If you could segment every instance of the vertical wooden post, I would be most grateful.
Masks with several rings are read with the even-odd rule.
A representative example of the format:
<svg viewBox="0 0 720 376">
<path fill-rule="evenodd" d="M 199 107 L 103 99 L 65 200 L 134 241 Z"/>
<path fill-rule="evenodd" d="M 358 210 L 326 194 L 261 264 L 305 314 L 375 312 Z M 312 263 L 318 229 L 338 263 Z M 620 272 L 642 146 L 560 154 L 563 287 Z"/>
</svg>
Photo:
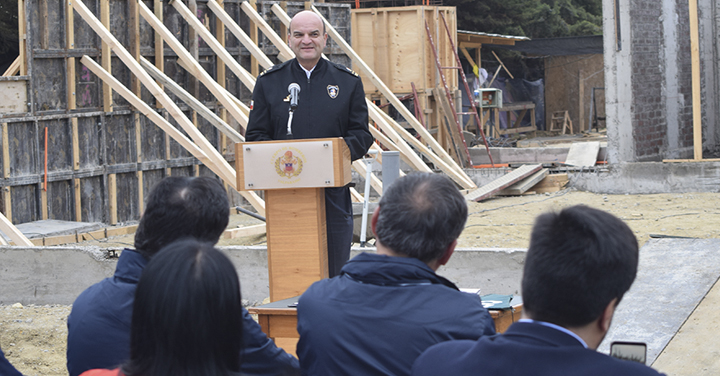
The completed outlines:
<svg viewBox="0 0 720 376">
<path fill-rule="evenodd" d="M 702 125 L 700 73 L 699 38 L 699 25 L 697 0 L 689 0 L 689 18 L 690 30 L 691 52 L 692 80 L 692 98 L 693 120 L 693 144 L 694 160 L 702 160 Z"/>
<path fill-rule="evenodd" d="M 287 39 L 288 31 L 287 26 L 283 23 L 281 21 L 280 28 L 280 36 L 285 43 L 287 43 Z M 287 14 L 287 1 L 281 1 L 279 5 Z M 351 26 L 355 24 L 353 23 L 352 22 Z"/>
<path fill-rule="evenodd" d="M 113 225 L 117 224 L 117 178 L 116 174 L 108 174 L 108 199 L 109 213 L 110 217 L 109 220 L 109 224 Z"/>
<path fill-rule="evenodd" d="M 23 76 L 27 75 L 27 71 L 26 50 L 27 44 L 25 6 L 25 0 L 18 0 L 18 21 L 19 43 L 20 75 Z"/>
<path fill-rule="evenodd" d="M 578 124 L 578 133 L 582 132 L 585 128 L 584 127 L 584 119 L 585 115 L 584 106 L 584 89 L 585 81 L 583 76 L 584 74 L 582 67 L 578 67 L 578 101 L 579 99 L 578 108 L 579 119 Z"/>
<path fill-rule="evenodd" d="M 9 136 L 8 127 L 8 123 L 2 123 L 2 152 L 3 178 L 10 178 L 10 158 L 9 149 L 10 143 L 8 138 Z M 11 187 L 3 187 L 3 191 L 4 213 L 7 218 L 12 222 L 11 195 Z"/>
<path fill-rule="evenodd" d="M 76 109 L 76 61 L 75 57 L 68 57 L 66 61 L 68 110 L 72 110 Z M 72 140 L 72 163 L 74 172 L 79 170 L 80 162 L 78 120 L 75 116 L 70 119 L 71 124 Z M 74 14 L 72 5 L 72 1 L 67 1 L 65 6 L 66 12 L 66 48 L 69 52 L 75 48 L 74 43 Z M 79 222 L 82 221 L 82 212 L 81 199 L 80 178 L 73 178 L 73 195 L 75 214 L 75 220 Z"/>
<path fill-rule="evenodd" d="M 143 213 L 144 209 L 143 172 L 141 168 L 142 156 L 142 126 L 139 112 L 134 111 L 133 118 L 135 133 L 136 155 L 136 161 L 138 165 L 138 169 L 136 173 L 138 188 L 138 204 L 139 212 Z M 131 0 L 128 4 L 129 17 L 128 22 L 131 28 L 130 46 L 129 50 L 133 57 L 139 61 L 140 57 L 140 32 L 139 21 L 140 17 L 138 3 Z M 131 89 L 136 96 L 141 97 L 141 82 L 135 75 L 131 75 Z"/>
<path fill-rule="evenodd" d="M 38 5 L 39 15 L 39 22 L 38 29 L 40 36 L 40 47 L 45 50 L 49 48 L 49 39 L 48 18 L 48 7 L 47 0 L 40 0 Z"/>
<path fill-rule="evenodd" d="M 102 24 L 107 28 L 110 29 L 110 9 L 109 0 L 100 0 L 100 11 L 101 15 L 100 19 Z M 112 72 L 111 65 L 111 47 L 106 43 L 102 41 L 102 66 L 107 72 Z M 103 111 L 108 112 L 112 112 L 112 90 L 108 84 L 103 83 Z"/>
<path fill-rule="evenodd" d="M 256 24 L 250 19 L 250 31 L 249 35 L 254 44 L 258 45 L 258 29 Z M 255 57 L 251 55 L 251 70 L 250 72 L 252 76 L 257 77 L 259 73 L 259 67 L 258 62 Z M 249 0 L 249 3 L 252 8 L 257 11 L 257 5 L 256 0 Z"/>
</svg>

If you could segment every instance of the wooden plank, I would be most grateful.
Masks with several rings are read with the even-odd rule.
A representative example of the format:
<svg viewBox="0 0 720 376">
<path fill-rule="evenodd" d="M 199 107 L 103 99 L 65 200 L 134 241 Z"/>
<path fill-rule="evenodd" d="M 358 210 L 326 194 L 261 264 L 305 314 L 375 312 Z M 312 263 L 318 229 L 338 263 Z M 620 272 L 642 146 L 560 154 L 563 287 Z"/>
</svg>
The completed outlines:
<svg viewBox="0 0 720 376">
<path fill-rule="evenodd" d="M 531 188 L 534 190 L 539 188 L 554 187 L 558 187 L 563 188 L 569 181 L 567 172 L 562 174 L 550 174 L 548 175 L 534 186 Z"/>
<path fill-rule="evenodd" d="M 258 45 L 258 29 L 256 25 L 251 20 L 249 25 L 250 37 L 254 45 Z M 251 54 L 250 64 L 253 77 L 257 77 L 260 73 L 257 59 Z M 257 4 L 256 0 L 248 0 L 247 2 L 253 9 L 257 11 Z"/>
<path fill-rule="evenodd" d="M 478 201 L 488 198 L 500 191 L 542 169 L 541 163 L 536 165 L 524 165 L 497 179 L 492 182 L 481 187 L 464 196 L 467 200 Z"/>
<path fill-rule="evenodd" d="M 358 173 L 364 179 L 367 175 L 367 168 L 365 162 L 361 159 L 352 162 L 352 166 Z M 383 182 L 379 180 L 375 174 L 371 174 L 371 180 L 370 178 L 371 187 L 375 190 L 378 195 L 382 196 L 383 192 Z"/>
<path fill-rule="evenodd" d="M 14 76 L 18 74 L 20 70 L 20 57 L 17 57 L 13 62 L 6 70 L 3 74 L 2 76 L 6 77 L 10 76 Z"/>
<path fill-rule="evenodd" d="M 468 186 L 464 188 L 472 188 L 476 186 L 472 181 L 465 173 L 452 159 L 436 140 L 430 134 L 425 128 L 414 116 L 398 99 L 392 91 L 376 76 L 372 70 L 352 48 L 347 43 L 342 37 L 317 9 L 313 5 L 313 11 L 325 22 L 327 31 L 339 46 L 353 61 L 364 73 L 368 75 L 375 86 L 380 91 L 411 126 L 440 158 L 460 175 L 464 177 L 465 182 Z"/>
<path fill-rule="evenodd" d="M 161 72 L 164 71 L 164 42 L 161 35 L 155 30 L 154 47 L 155 65 Z M 156 18 L 162 22 L 163 20 L 163 0 L 154 0 L 154 4 L 153 8 Z M 156 108 L 162 108 L 162 105 L 160 101 L 156 101 Z"/>
<path fill-rule="evenodd" d="M 497 195 L 505 195 L 509 196 L 520 195 L 526 192 L 533 187 L 542 180 L 549 174 L 549 170 L 544 168 L 539 171 L 499 192 Z"/>
<path fill-rule="evenodd" d="M 254 90 L 255 81 L 255 77 L 250 75 L 250 73 L 241 66 L 235 58 L 231 56 L 227 50 L 222 46 L 212 34 L 184 4 L 182 1 L 172 1 L 171 4 L 186 21 L 189 25 L 206 43 L 216 54 L 233 72 L 250 91 Z"/>
<path fill-rule="evenodd" d="M 12 191 L 13 187 L 7 186 L 6 187 L 2 187 L 3 201 L 4 205 L 4 212 L 3 214 L 8 218 L 12 218 Z"/>
<path fill-rule="evenodd" d="M 210 123 L 235 142 L 245 142 L 244 137 L 198 100 L 159 70 L 143 57 L 141 57 L 140 62 L 143 68 L 156 80 L 167 89 L 187 104 Z"/>
<path fill-rule="evenodd" d="M 73 181 L 74 201 L 75 215 L 75 219 L 78 223 L 82 221 L 82 202 L 81 198 L 82 196 L 80 179 L 76 177 Z"/>
<path fill-rule="evenodd" d="M 693 134 L 693 144 L 694 160 L 702 160 L 702 119 L 701 96 L 701 73 L 699 49 L 698 5 L 696 0 L 689 0 L 689 21 L 690 31 L 691 53 L 692 87 Z"/>
<path fill-rule="evenodd" d="M 661 162 L 672 163 L 679 163 L 698 162 L 716 162 L 720 161 L 720 159 L 718 158 L 710 158 L 706 159 L 665 159 Z"/>
<path fill-rule="evenodd" d="M 247 117 L 240 109 L 234 101 L 226 95 L 224 88 L 219 85 L 192 56 L 178 40 L 170 30 L 159 20 L 154 15 L 143 2 L 138 2 L 140 14 L 153 28 L 156 32 L 160 33 L 163 39 L 173 51 L 177 54 L 179 59 L 186 65 L 185 69 L 194 77 L 200 80 L 208 89 L 228 110 L 238 123 L 245 125 L 247 124 Z M 218 152 L 206 148 L 209 144 L 207 140 L 203 141 L 195 138 L 198 136 L 202 136 L 198 130 L 190 131 L 184 128 L 191 122 L 179 121 L 178 122 L 198 145 L 204 150 L 209 157 L 221 157 Z M 123 60 L 136 75 L 145 73 L 138 73 L 136 70 L 142 71 L 139 66 Z M 163 103 L 173 117 L 177 116 L 174 111 L 180 109 L 175 106 L 172 110 L 167 103 Z M 146 87 L 150 90 L 150 85 L 155 89 L 159 89 L 156 84 L 152 84 L 146 83 L 141 76 L 141 80 Z M 173 102 L 162 92 L 163 97 L 162 101 Z M 117 49 L 125 49 L 117 43 Z M 187 119 L 183 114 L 183 118 Z M 150 91 L 154 94 L 153 90 Z"/>
<path fill-rule="evenodd" d="M 4 215 L 0 214 L 0 230 L 12 240 L 16 245 L 29 246 L 33 246 L 33 243 L 9 221 Z"/>
<path fill-rule="evenodd" d="M 464 160 L 463 155 L 460 149 L 460 142 L 465 142 L 460 139 L 459 131 L 456 126 L 457 124 L 453 116 L 453 112 L 446 96 L 442 94 L 437 87 L 433 89 L 433 95 L 438 103 L 444 118 L 446 122 L 441 122 L 440 128 L 447 131 L 448 140 L 447 143 L 451 143 L 452 145 L 445 144 L 441 142 L 447 151 L 449 148 L 453 153 L 451 155 L 456 162 L 462 166 Z"/>
<path fill-rule="evenodd" d="M 111 48 L 109 43 L 103 39 L 102 46 L 102 65 L 103 69 L 109 72 L 112 72 L 111 65 Z M 103 26 L 109 31 L 110 21 L 109 0 L 100 0 L 100 19 Z M 103 83 L 103 111 L 108 112 L 112 112 L 112 91 L 109 85 Z M 73 5 L 74 7 L 79 3 L 77 2 Z"/>
<path fill-rule="evenodd" d="M 257 12 L 257 11 L 250 6 L 247 1 L 243 1 L 240 6 L 244 12 L 250 19 L 264 34 L 279 50 L 278 59 L 284 61 L 292 59 L 294 55 L 289 48 L 286 42 L 282 40 Z M 287 48 L 281 48 L 278 46 L 284 46 Z"/>
<path fill-rule="evenodd" d="M 65 235 L 61 235 L 48 237 L 43 237 L 43 246 L 53 246 L 72 243 L 77 243 L 78 239 L 77 234 L 69 234 Z"/>
<path fill-rule="evenodd" d="M 582 167 L 590 167 L 595 166 L 600 147 L 600 142 L 596 141 L 590 142 L 575 142 L 571 144 L 564 164 L 566 165 Z"/>
<path fill-rule="evenodd" d="M 8 127 L 8 123 L 2 123 L 2 152 L 3 160 L 2 158 L 3 174 L 3 178 L 10 178 L 10 153 L 9 151 L 10 147 Z"/>
<path fill-rule="evenodd" d="M 106 229 L 100 229 L 102 230 L 98 230 L 80 234 L 78 234 L 78 240 L 81 241 L 99 240 L 100 239 L 106 238 Z"/>
<path fill-rule="evenodd" d="M 116 227 L 109 227 L 105 229 L 106 231 L 105 230 L 106 237 L 127 235 L 135 233 L 138 227 L 138 225 L 130 225 L 132 226 Z"/>
<path fill-rule="evenodd" d="M 248 236 L 252 236 L 261 235 L 266 233 L 266 226 L 267 225 L 263 224 L 256 225 L 236 228 L 234 229 L 228 229 L 223 232 L 223 239 L 235 239 Z"/>
<path fill-rule="evenodd" d="M 108 192 L 109 214 L 109 224 L 113 225 L 117 224 L 117 174 L 108 174 Z"/>
<path fill-rule="evenodd" d="M 19 75 L 24 76 L 27 74 L 27 56 L 26 52 L 27 46 L 27 19 L 25 9 L 25 0 L 18 0 L 18 18 L 19 44 L 19 56 L 18 58 L 20 62 Z"/>
</svg>

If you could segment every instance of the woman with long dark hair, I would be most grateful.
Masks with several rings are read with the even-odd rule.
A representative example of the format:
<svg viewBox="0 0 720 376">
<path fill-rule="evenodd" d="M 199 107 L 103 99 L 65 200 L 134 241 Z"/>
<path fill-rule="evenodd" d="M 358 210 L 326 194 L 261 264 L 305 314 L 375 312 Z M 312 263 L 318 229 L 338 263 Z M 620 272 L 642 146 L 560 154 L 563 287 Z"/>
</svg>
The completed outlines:
<svg viewBox="0 0 720 376">
<path fill-rule="evenodd" d="M 239 280 L 235 268 L 229 259 L 210 244 L 191 240 L 183 240 L 168 245 L 156 254 L 144 269 L 136 291 L 131 324 L 130 360 L 116 370 L 91 370 L 80 376 L 224 376 L 239 374 L 241 361 L 240 356 L 242 345 L 242 310 Z"/>
</svg>

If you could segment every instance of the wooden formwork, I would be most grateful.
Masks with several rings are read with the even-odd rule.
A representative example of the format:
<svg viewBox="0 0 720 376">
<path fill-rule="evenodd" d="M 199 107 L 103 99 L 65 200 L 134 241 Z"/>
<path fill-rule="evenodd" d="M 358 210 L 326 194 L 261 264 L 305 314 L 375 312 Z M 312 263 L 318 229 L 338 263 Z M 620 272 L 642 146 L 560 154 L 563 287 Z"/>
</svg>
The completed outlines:
<svg viewBox="0 0 720 376">
<path fill-rule="evenodd" d="M 20 76 L 0 77 L 0 89 L 5 100 L 0 109 L 2 165 L 0 209 L 15 224 L 44 219 L 114 223 L 138 220 L 143 210 L 144 196 L 164 176 L 216 176 L 186 150 L 109 88 L 79 61 L 84 54 L 94 59 L 146 102 L 155 106 L 170 123 L 179 128 L 175 122 L 118 58 L 66 2 L 47 0 L 17 0 L 19 5 L 20 51 Z M 133 56 L 146 58 L 236 129 L 241 129 L 228 115 L 209 90 L 177 64 L 177 55 L 164 44 L 148 23 L 139 16 L 137 2 L 124 0 L 84 0 L 85 4 Z M 225 66 L 203 40 L 198 37 L 173 7 L 160 0 L 143 0 L 144 4 L 149 7 L 210 75 L 243 102 L 248 103 L 252 94 Z M 207 0 L 184 0 L 189 7 L 241 65 L 256 75 L 260 70 L 251 55 L 208 9 Z M 181 109 L 209 141 L 229 162 L 234 160 L 234 151 L 227 137 L 182 102 L 176 99 Z M 277 50 L 257 30 L 243 11 L 239 0 L 225 0 L 221 5 L 276 63 Z M 346 25 L 350 13 L 348 4 L 316 4 L 332 22 Z M 256 2 L 258 13 L 266 15 L 274 2 Z M 288 12 L 293 14 L 304 7 L 304 3 L 285 3 Z M 228 186 L 232 205 L 239 204 L 242 198 Z M 332 54 L 339 53 L 330 46 L 329 53 L 334 61 L 342 60 Z"/>
<path fill-rule="evenodd" d="M 432 6 L 410 6 L 406 7 L 372 8 L 355 9 L 351 11 L 352 23 L 352 47 L 373 70 L 382 81 L 398 96 L 412 94 L 411 82 L 415 84 L 422 109 L 429 129 L 436 129 L 443 120 L 442 113 L 431 92 L 438 86 L 442 87 L 431 46 L 426 32 L 425 23 L 429 26 L 434 42 L 437 47 L 441 65 L 445 67 L 456 66 L 451 44 L 440 15 L 443 14 L 453 37 L 453 43 L 457 46 L 456 7 Z M 381 94 L 374 87 L 367 76 L 360 73 L 368 98 L 381 98 Z M 457 70 L 444 70 L 448 85 L 453 94 L 458 90 L 458 81 Z"/>
</svg>

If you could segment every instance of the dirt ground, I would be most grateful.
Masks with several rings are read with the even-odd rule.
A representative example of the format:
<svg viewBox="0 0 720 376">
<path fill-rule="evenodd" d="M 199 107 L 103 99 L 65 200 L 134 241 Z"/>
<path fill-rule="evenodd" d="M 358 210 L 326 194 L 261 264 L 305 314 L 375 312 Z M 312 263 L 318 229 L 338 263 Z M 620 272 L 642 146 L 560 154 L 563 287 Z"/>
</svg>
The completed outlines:
<svg viewBox="0 0 720 376">
<path fill-rule="evenodd" d="M 634 231 L 641 246 L 652 236 L 720 238 L 720 196 L 716 193 L 653 194 L 649 195 L 613 195 L 589 193 L 567 189 L 559 192 L 550 194 L 495 198 L 481 203 L 470 203 L 468 222 L 459 242 L 460 248 L 473 247 L 528 247 L 529 234 L 534 218 L 540 213 L 577 204 L 583 204 L 605 210 L 625 220 Z M 11 362 L 26 375 L 66 375 L 65 362 L 66 318 L 72 307 L 59 305 L 43 306 L 0 306 L 0 345 Z M 265 244 L 264 235 L 232 240 L 222 240 L 218 245 L 252 245 Z M 132 246 L 132 235 L 91 243 L 109 247 Z M 261 223 L 257 220 L 241 214 L 232 216 L 230 227 Z"/>
</svg>

